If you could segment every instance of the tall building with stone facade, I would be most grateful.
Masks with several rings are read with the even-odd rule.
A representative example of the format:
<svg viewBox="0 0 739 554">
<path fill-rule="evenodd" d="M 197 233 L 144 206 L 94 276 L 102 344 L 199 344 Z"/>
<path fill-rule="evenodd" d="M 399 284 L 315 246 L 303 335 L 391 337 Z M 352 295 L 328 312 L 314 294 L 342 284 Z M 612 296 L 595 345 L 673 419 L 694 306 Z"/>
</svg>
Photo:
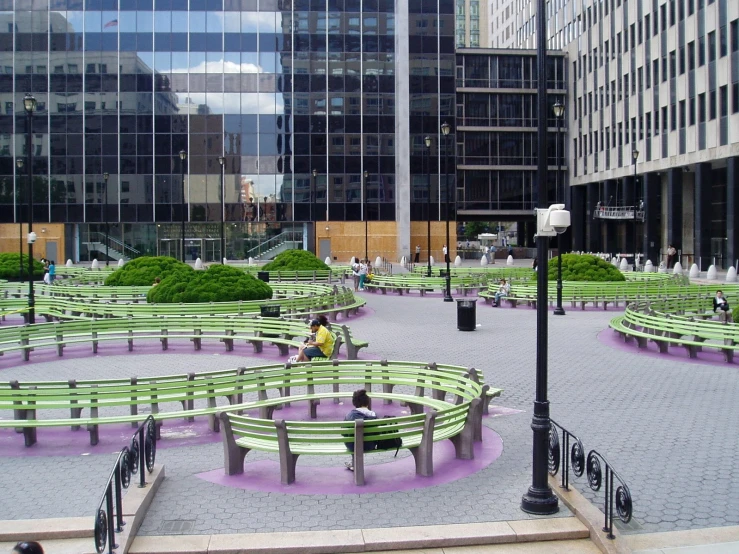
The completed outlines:
<svg viewBox="0 0 739 554">
<path fill-rule="evenodd" d="M 656 264 L 671 243 L 680 251 L 683 265 L 697 263 L 704 269 L 712 263 L 722 267 L 735 266 L 739 251 L 739 2 L 728 0 L 552 0 L 547 3 L 548 47 L 566 49 L 570 64 L 567 112 L 573 243 L 574 250 L 633 252 L 636 236 L 636 249 Z M 513 30 L 502 24 L 500 36 L 491 38 L 494 45 L 534 48 L 536 44 L 535 28 L 536 2 L 531 0 L 509 0 L 494 3 L 493 21 L 500 12 L 513 19 Z"/>
</svg>

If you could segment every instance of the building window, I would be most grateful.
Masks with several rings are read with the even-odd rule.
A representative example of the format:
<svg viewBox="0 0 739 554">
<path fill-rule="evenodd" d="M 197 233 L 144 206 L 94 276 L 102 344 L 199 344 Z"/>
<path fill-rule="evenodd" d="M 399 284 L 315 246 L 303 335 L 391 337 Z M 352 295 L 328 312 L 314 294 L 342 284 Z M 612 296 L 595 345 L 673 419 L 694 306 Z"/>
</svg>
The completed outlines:
<svg viewBox="0 0 739 554">
<path fill-rule="evenodd" d="M 670 107 L 670 130 L 674 131 L 677 127 L 677 107 L 674 103 Z"/>
<path fill-rule="evenodd" d="M 670 26 L 674 26 L 675 24 L 675 0 L 670 0 L 669 5 L 669 22 Z"/>
<path fill-rule="evenodd" d="M 712 120 L 716 119 L 717 115 L 717 108 L 716 103 L 717 105 L 716 91 L 709 91 L 709 119 Z"/>
<path fill-rule="evenodd" d="M 714 30 L 708 34 L 708 59 L 709 63 L 716 61 L 716 36 Z"/>
<path fill-rule="evenodd" d="M 667 135 L 668 127 L 667 107 L 662 107 L 661 120 L 662 118 L 662 133 Z"/>
<path fill-rule="evenodd" d="M 739 82 L 732 84 L 732 113 L 739 113 Z"/>
<path fill-rule="evenodd" d="M 722 25 L 719 30 L 719 57 L 725 57 L 728 53 L 728 30 L 726 25 Z"/>
<path fill-rule="evenodd" d="M 695 68 L 695 43 L 696 42 L 692 41 L 688 43 L 688 70 L 692 72 Z"/>
<path fill-rule="evenodd" d="M 683 99 L 679 104 L 679 127 L 683 130 L 686 126 L 686 103 Z"/>
<path fill-rule="evenodd" d="M 720 117 L 728 117 L 728 87 L 725 85 L 720 87 L 719 91 L 720 103 Z"/>
<path fill-rule="evenodd" d="M 679 74 L 682 75 L 685 73 L 686 67 L 685 53 L 685 49 L 686 48 L 682 47 L 679 50 Z"/>
<path fill-rule="evenodd" d="M 706 58 L 705 57 L 705 36 L 701 35 L 698 40 L 698 66 L 701 67 L 705 65 Z"/>
<path fill-rule="evenodd" d="M 705 93 L 701 93 L 698 97 L 698 120 L 699 124 L 706 122 L 706 104 Z"/>
<path fill-rule="evenodd" d="M 730 22 L 731 36 L 731 52 L 739 52 L 739 19 Z"/>
<path fill-rule="evenodd" d="M 695 100 L 692 98 L 688 100 L 688 125 L 692 126 L 695 125 L 696 116 L 695 107 Z"/>
</svg>

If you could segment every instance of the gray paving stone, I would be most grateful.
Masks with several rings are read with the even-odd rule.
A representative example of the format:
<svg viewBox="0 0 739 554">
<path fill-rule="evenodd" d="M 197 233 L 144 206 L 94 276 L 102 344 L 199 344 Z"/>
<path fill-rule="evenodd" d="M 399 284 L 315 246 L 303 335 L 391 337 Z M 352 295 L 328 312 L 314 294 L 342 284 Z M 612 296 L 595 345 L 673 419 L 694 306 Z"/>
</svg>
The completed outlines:
<svg viewBox="0 0 739 554">
<path fill-rule="evenodd" d="M 223 488 L 196 478 L 195 474 L 223 467 L 221 444 L 161 449 L 157 461 L 166 464 L 167 477 L 152 505 L 140 533 L 158 535 L 165 520 L 194 520 L 193 533 L 221 533 L 421 525 L 530 518 L 519 509 L 520 499 L 530 483 L 532 433 L 530 427 L 535 381 L 536 313 L 529 308 L 497 309 L 477 302 L 477 332 L 457 332 L 455 305 L 442 302 L 442 298 L 365 294 L 373 314 L 348 320 L 355 336 L 371 341 L 360 357 L 435 361 L 482 368 L 490 385 L 506 389 L 496 404 L 524 412 L 485 420 L 504 440 L 503 455 L 488 468 L 463 480 L 431 488 L 384 494 L 294 496 Z M 549 393 L 552 417 L 582 439 L 586 451 L 593 448 L 604 454 L 629 484 L 634 504 L 634 522 L 625 532 L 649 532 L 739 524 L 739 471 L 734 470 L 739 387 L 735 366 L 692 364 L 677 356 L 653 357 L 631 350 L 613 350 L 596 340 L 616 312 L 568 310 L 567 317 L 549 317 Z M 0 519 L 12 519 L 90 515 L 95 509 L 113 461 L 113 454 L 67 457 L 0 457 Z M 83 359 L 61 359 L 0 370 L 0 380 L 154 375 L 272 363 L 273 358 L 250 356 L 245 349 L 229 355 L 193 354 L 184 346 L 162 355 L 97 356 Z M 570 482 L 601 507 L 604 491 L 592 492 L 584 477 Z M 333 463 L 321 457 L 305 458 L 298 463 L 298 470 Z M 274 459 L 265 453 L 253 453 L 250 459 Z"/>
</svg>

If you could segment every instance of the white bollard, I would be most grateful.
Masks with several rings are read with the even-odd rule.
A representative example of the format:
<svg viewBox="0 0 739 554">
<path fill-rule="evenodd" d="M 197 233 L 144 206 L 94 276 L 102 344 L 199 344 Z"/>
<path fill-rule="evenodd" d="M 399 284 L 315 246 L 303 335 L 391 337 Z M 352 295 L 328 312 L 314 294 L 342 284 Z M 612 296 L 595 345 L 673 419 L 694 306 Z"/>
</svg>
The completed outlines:
<svg viewBox="0 0 739 554">
<path fill-rule="evenodd" d="M 374 265 L 376 269 L 382 265 L 382 258 L 379 256 L 377 256 Z"/>
<path fill-rule="evenodd" d="M 350 259 L 349 263 L 350 265 L 354 265 L 356 262 L 356 257 L 354 256 L 353 255 Z"/>
<path fill-rule="evenodd" d="M 506 260 L 506 265 L 509 266 L 513 266 L 513 256 L 509 254 Z"/>
<path fill-rule="evenodd" d="M 460 267 L 462 264 L 462 260 L 460 256 L 458 255 L 457 255 L 454 261 L 455 268 L 456 267 Z"/>
<path fill-rule="evenodd" d="M 195 261 L 194 267 L 199 270 L 202 269 L 203 269 L 203 263 L 201 259 L 201 258 L 198 257 Z"/>
<path fill-rule="evenodd" d="M 119 268 L 123 267 L 125 263 L 123 259 L 121 259 L 123 258 L 119 259 L 117 264 Z"/>
<path fill-rule="evenodd" d="M 693 263 L 690 268 L 689 273 L 689 277 L 692 278 L 698 278 L 699 276 L 699 270 L 697 264 Z"/>
<path fill-rule="evenodd" d="M 733 283 L 737 281 L 737 274 L 736 269 L 732 266 L 727 270 L 726 281 L 728 283 Z"/>
<path fill-rule="evenodd" d="M 618 267 L 619 267 L 619 259 L 617 256 L 613 256 L 612 258 L 611 256 L 611 262 L 613 266 Z"/>
<path fill-rule="evenodd" d="M 95 259 L 92 261 L 91 268 L 94 269 L 98 269 L 99 265 L 99 263 L 97 259 Z"/>
<path fill-rule="evenodd" d="M 227 258 L 225 256 L 222 261 L 222 262 L 225 266 L 228 262 Z"/>
<path fill-rule="evenodd" d="M 665 264 L 665 262 L 660 262 L 658 269 L 658 273 L 662 273 L 663 274 L 668 272 L 667 268 Z"/>
<path fill-rule="evenodd" d="M 650 273 L 655 271 L 655 269 L 651 261 L 652 260 L 647 260 L 644 267 L 644 272 L 649 273 Z"/>
<path fill-rule="evenodd" d="M 713 265 L 710 265 L 707 271 L 706 279 L 711 280 L 717 280 L 717 271 L 715 265 L 711 264 Z"/>
<path fill-rule="evenodd" d="M 328 255 L 323 262 L 327 265 L 331 265 L 331 259 Z"/>
<path fill-rule="evenodd" d="M 73 267 L 73 263 L 71 259 L 68 259 L 65 265 L 67 266 L 65 267 Z"/>
<path fill-rule="evenodd" d="M 629 265 L 626 259 L 627 258 L 622 258 L 620 263 L 619 268 L 622 272 L 626 271 L 629 269 Z"/>
<path fill-rule="evenodd" d="M 430 265 L 433 266 L 435 265 L 435 260 L 433 256 L 430 256 Z"/>
<path fill-rule="evenodd" d="M 487 258 L 485 254 L 483 254 L 480 260 L 480 265 L 484 267 L 484 266 L 488 265 L 488 263 Z M 461 264 L 461 261 L 460 262 Z"/>
<path fill-rule="evenodd" d="M 406 256 L 402 256 L 400 260 L 400 264 L 404 266 L 406 265 L 407 261 L 407 260 Z"/>
<path fill-rule="evenodd" d="M 683 273 L 683 269 L 681 264 L 679 263 L 681 262 L 676 262 L 673 268 L 673 274 L 678 275 L 682 275 Z"/>
<path fill-rule="evenodd" d="M 249 257 L 248 260 L 248 264 L 249 266 L 253 266 L 254 264 L 254 259 L 253 257 Z"/>
</svg>

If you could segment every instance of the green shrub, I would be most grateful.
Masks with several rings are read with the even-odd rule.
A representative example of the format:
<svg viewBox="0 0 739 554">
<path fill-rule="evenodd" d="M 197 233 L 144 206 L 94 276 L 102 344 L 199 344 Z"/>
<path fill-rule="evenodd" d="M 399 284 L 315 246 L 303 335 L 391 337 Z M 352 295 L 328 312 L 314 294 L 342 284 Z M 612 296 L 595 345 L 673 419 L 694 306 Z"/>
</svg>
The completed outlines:
<svg viewBox="0 0 739 554">
<path fill-rule="evenodd" d="M 268 284 L 239 269 L 224 265 L 212 264 L 207 271 L 192 271 L 188 273 L 175 273 L 162 280 L 160 284 L 148 291 L 147 301 L 153 303 L 185 303 L 222 302 L 244 300 L 259 300 L 272 298 L 272 289 Z"/>
<path fill-rule="evenodd" d="M 563 281 L 585 281 L 604 282 L 625 281 L 624 275 L 614 266 L 598 257 L 591 255 L 569 254 L 562 254 L 562 277 Z M 556 256 L 548 261 L 548 277 L 549 281 L 556 281 L 558 260 Z"/>
<path fill-rule="evenodd" d="M 28 254 L 23 254 L 21 262 L 19 259 L 20 255 L 17 253 L 4 253 L 0 254 L 0 279 L 15 280 L 27 280 L 28 276 Z M 34 258 L 33 265 L 33 274 L 34 280 L 39 280 L 43 278 L 43 264 Z"/>
<path fill-rule="evenodd" d="M 177 275 L 184 279 L 194 271 L 190 266 L 175 259 L 170 257 L 140 257 L 129 262 L 121 268 L 116 270 L 106 279 L 104 284 L 108 286 L 148 286 L 152 285 L 157 277 L 163 280 L 170 276 Z"/>
<path fill-rule="evenodd" d="M 274 260 L 261 268 L 264 271 L 285 271 L 308 270 L 328 270 L 329 267 L 312 253 L 307 251 L 294 249 L 283 252 L 277 255 Z"/>
</svg>

